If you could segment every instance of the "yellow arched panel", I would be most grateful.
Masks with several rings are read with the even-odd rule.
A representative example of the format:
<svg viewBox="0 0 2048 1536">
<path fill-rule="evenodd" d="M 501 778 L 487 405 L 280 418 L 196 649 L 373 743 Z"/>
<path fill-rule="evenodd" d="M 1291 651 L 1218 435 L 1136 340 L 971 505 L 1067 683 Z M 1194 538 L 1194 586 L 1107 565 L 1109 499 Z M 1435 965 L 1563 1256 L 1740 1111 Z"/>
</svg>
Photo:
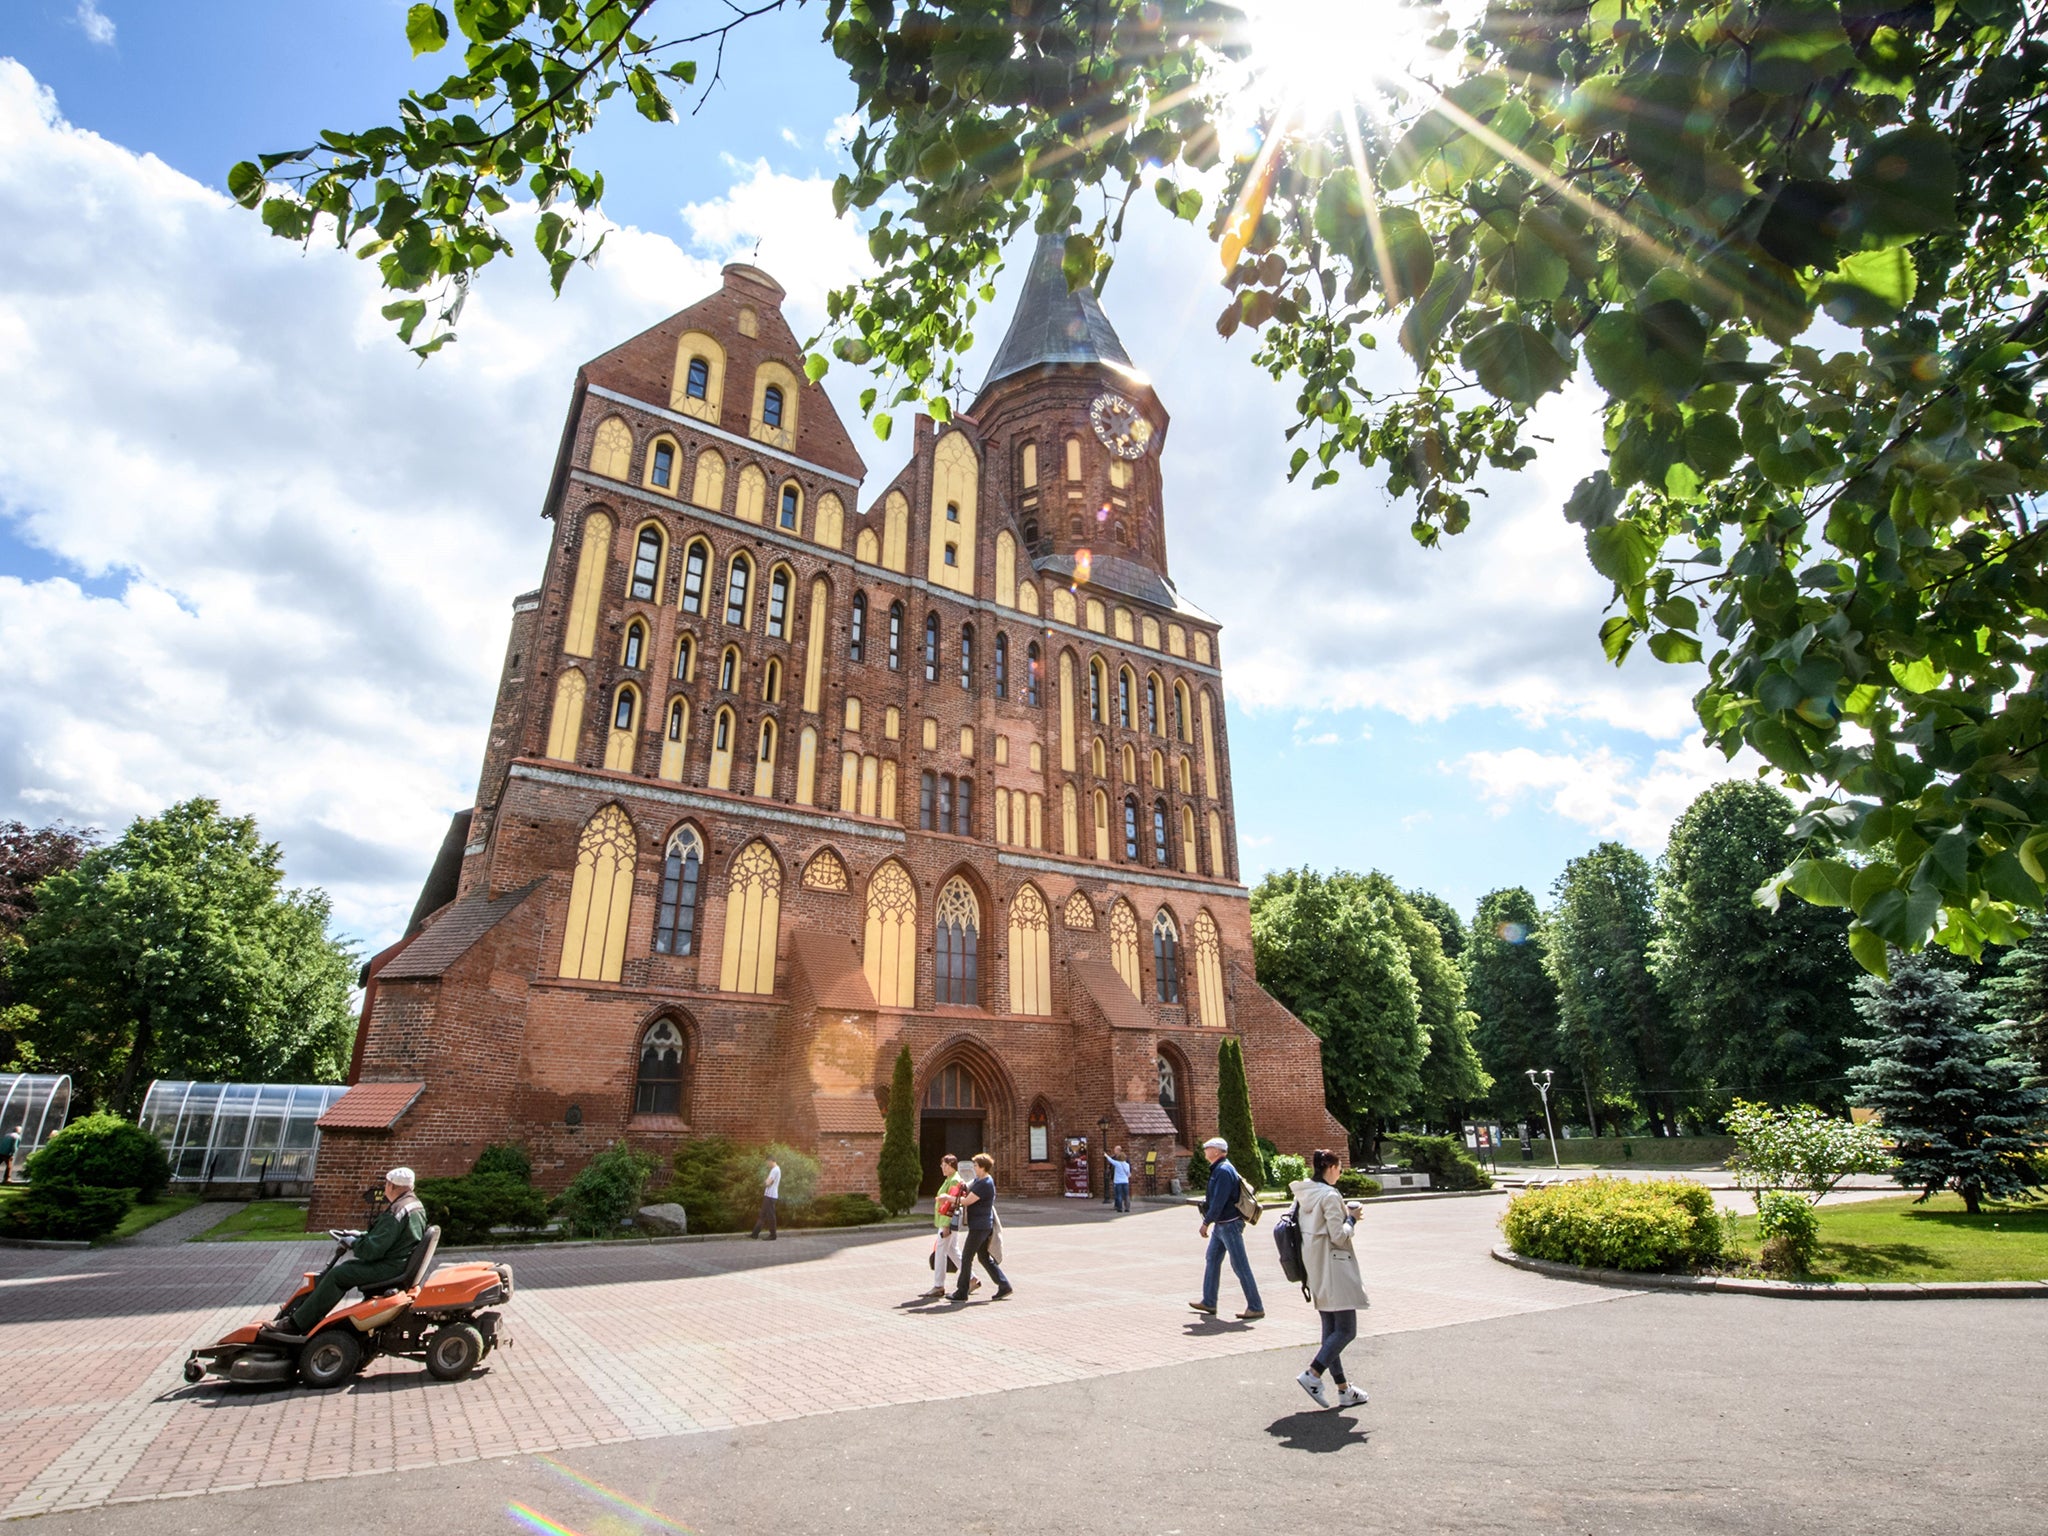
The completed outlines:
<svg viewBox="0 0 2048 1536">
<path fill-rule="evenodd" d="M 884 568 L 899 572 L 907 571 L 907 544 L 909 505 L 906 497 L 899 491 L 892 491 L 884 500 L 884 527 L 881 562 Z"/>
<path fill-rule="evenodd" d="M 1223 977 L 1220 959 L 1220 942 L 1217 926 L 1205 908 L 1197 914 L 1191 930 L 1195 959 L 1196 995 L 1200 1025 L 1220 1029 L 1226 1026 Z"/>
<path fill-rule="evenodd" d="M 880 760 L 876 755 L 868 754 L 861 759 L 860 801 L 860 814 L 872 817 L 879 814 Z"/>
<path fill-rule="evenodd" d="M 845 750 L 842 754 L 840 789 L 838 806 L 842 813 L 852 814 L 857 811 L 857 800 L 860 753 Z"/>
<path fill-rule="evenodd" d="M 1011 904 L 1008 939 L 1010 1010 L 1013 1014 L 1041 1016 L 1051 1014 L 1050 961 L 1049 949 L 1050 915 L 1046 901 L 1033 885 L 1022 886 Z"/>
<path fill-rule="evenodd" d="M 1196 631 L 1193 637 L 1193 647 L 1195 660 L 1204 664 L 1211 663 L 1211 650 L 1209 637 L 1206 632 Z"/>
<path fill-rule="evenodd" d="M 1073 625 L 1077 620 L 1075 597 L 1071 589 L 1064 587 L 1055 587 L 1052 592 L 1053 619 L 1057 622 Z"/>
<path fill-rule="evenodd" d="M 1183 867 L 1185 873 L 1192 875 L 1198 874 L 1198 841 L 1195 812 L 1191 806 L 1183 805 L 1181 809 L 1181 828 Z"/>
<path fill-rule="evenodd" d="M 611 518 L 602 512 L 592 512 L 585 518 L 574 586 L 563 646 L 567 654 L 589 658 L 593 652 L 614 528 Z"/>
<path fill-rule="evenodd" d="M 1161 640 L 1160 626 L 1156 618 L 1146 614 L 1141 621 L 1141 642 L 1148 648 L 1156 650 L 1160 648 Z"/>
<path fill-rule="evenodd" d="M 1016 607 L 1016 540 L 1007 529 L 998 533 L 995 545 L 995 601 L 1001 606 Z"/>
<path fill-rule="evenodd" d="M 615 695 L 609 717 L 604 767 L 612 771 L 633 772 L 636 738 L 639 722 L 639 700 L 637 692 L 630 687 L 621 687 Z M 626 722 L 623 726 L 618 723 L 621 714 L 625 714 Z"/>
<path fill-rule="evenodd" d="M 670 701 L 658 773 L 662 779 L 680 783 L 683 777 L 688 734 L 689 700 L 678 696 Z"/>
<path fill-rule="evenodd" d="M 1139 955 L 1138 925 L 1134 911 L 1127 902 L 1119 898 L 1112 907 L 1110 915 L 1111 964 L 1136 998 L 1143 1000 Z"/>
<path fill-rule="evenodd" d="M 1182 625 L 1170 623 L 1166 628 L 1167 648 L 1172 655 L 1184 657 L 1187 655 L 1186 635 Z"/>
<path fill-rule="evenodd" d="M 760 467 L 750 464 L 741 469 L 738 479 L 734 515 L 740 520 L 758 524 L 763 522 L 767 488 L 766 478 Z"/>
<path fill-rule="evenodd" d="M 1065 462 L 1066 480 L 1078 482 L 1081 478 L 1081 443 L 1079 437 L 1069 437 L 1065 443 Z"/>
<path fill-rule="evenodd" d="M 757 440 L 785 449 L 794 448 L 797 434 L 800 386 L 795 374 L 781 363 L 771 360 L 757 366 L 749 425 L 750 435 Z M 764 404 L 767 390 L 771 385 L 779 387 L 783 396 L 780 427 L 768 425 L 764 418 Z"/>
<path fill-rule="evenodd" d="M 837 494 L 827 491 L 819 497 L 815 513 L 812 537 L 815 542 L 836 551 L 842 549 L 844 516 L 843 504 Z"/>
<path fill-rule="evenodd" d="M 807 725 L 801 730 L 795 797 L 796 804 L 810 806 L 815 803 L 815 785 L 818 745 L 818 734 L 815 727 Z"/>
<path fill-rule="evenodd" d="M 915 972 L 917 941 L 917 900 L 915 887 L 906 871 L 895 860 L 887 860 L 875 871 L 867 890 L 863 969 L 878 1006 L 886 1008 L 915 1007 Z"/>
<path fill-rule="evenodd" d="M 1037 588 L 1034 582 L 1026 581 L 1020 584 L 1018 591 L 1018 609 L 1027 615 L 1036 616 L 1040 614 L 1040 602 Z"/>
<path fill-rule="evenodd" d="M 964 432 L 955 429 L 939 439 L 934 450 L 927 577 L 933 584 L 969 594 L 975 592 L 979 456 Z M 947 551 L 954 552 L 953 563 L 946 563 Z"/>
<path fill-rule="evenodd" d="M 806 713 L 817 714 L 820 709 L 825 666 L 824 648 L 827 629 L 827 616 L 829 593 L 828 582 L 822 577 L 816 577 L 811 585 L 806 639 L 802 707 Z"/>
<path fill-rule="evenodd" d="M 1040 850 L 1044 849 L 1043 824 L 1043 799 L 1039 792 L 1031 792 L 1028 798 L 1028 842 L 1030 847 Z"/>
<path fill-rule="evenodd" d="M 714 719 L 709 764 L 708 787 L 718 790 L 730 790 L 736 720 L 731 709 L 721 709 Z"/>
<path fill-rule="evenodd" d="M 632 433 L 623 420 L 615 415 L 602 420 L 594 432 L 588 465 L 593 473 L 617 480 L 629 480 L 632 455 Z"/>
<path fill-rule="evenodd" d="M 765 995 L 773 992 L 779 919 L 780 866 L 766 843 L 757 840 L 747 845 L 734 861 L 727 890 L 720 987 L 721 991 Z"/>
<path fill-rule="evenodd" d="M 856 558 L 859 562 L 872 565 L 880 563 L 880 541 L 872 528 L 861 528 L 856 539 Z"/>
<path fill-rule="evenodd" d="M 773 796 L 777 762 L 779 734 L 774 719 L 764 719 L 759 726 L 756 754 L 756 765 L 753 792 L 756 797 L 768 798 Z"/>
<path fill-rule="evenodd" d="M 1132 612 L 1126 608 L 1119 606 L 1113 612 L 1113 631 L 1117 639 L 1131 643 L 1135 638 Z"/>
<path fill-rule="evenodd" d="M 1085 627 L 1094 632 L 1101 633 L 1106 632 L 1106 609 L 1102 601 L 1093 597 L 1086 599 L 1085 614 Z"/>
<path fill-rule="evenodd" d="M 715 511 L 722 510 L 726 472 L 725 460 L 716 450 L 706 449 L 699 453 L 695 466 L 691 502 L 702 508 Z"/>
<path fill-rule="evenodd" d="M 619 981 L 628 926 L 637 849 L 631 821 L 616 803 L 603 807 L 584 827 L 579 840 L 559 972 L 564 979 Z"/>
<path fill-rule="evenodd" d="M 1228 878 L 1224 852 L 1223 828 L 1220 812 L 1212 809 L 1208 814 L 1208 835 L 1211 863 L 1210 875 L 1220 879 Z"/>
<path fill-rule="evenodd" d="M 1218 785 L 1211 695 L 1205 687 L 1199 696 L 1199 723 L 1205 794 L 1212 799 L 1218 797 Z"/>
<path fill-rule="evenodd" d="M 879 814 L 883 819 L 892 820 L 897 819 L 897 763 L 893 760 L 884 760 L 881 765 L 880 782 L 880 807 Z"/>
<path fill-rule="evenodd" d="M 1072 652 L 1062 652 L 1059 664 L 1059 720 L 1061 768 L 1071 773 L 1076 767 L 1076 682 L 1074 660 Z"/>
<path fill-rule="evenodd" d="M 587 690 L 586 680 L 580 671 L 571 669 L 561 673 L 556 686 L 545 755 L 549 758 L 569 762 L 577 761 Z"/>
<path fill-rule="evenodd" d="M 721 344 L 707 333 L 692 330 L 684 333 L 678 339 L 675 366 L 672 382 L 670 408 L 714 425 L 718 424 L 726 366 L 726 355 Z M 689 394 L 689 365 L 692 359 L 700 357 L 707 363 L 707 381 L 703 399 Z"/>
<path fill-rule="evenodd" d="M 995 789 L 994 808 L 995 838 L 998 844 L 1007 844 L 1011 842 L 1010 813 L 1010 795 L 1006 788 L 999 786 Z"/>
<path fill-rule="evenodd" d="M 1076 790 L 1072 784 L 1064 784 L 1062 788 L 1062 825 L 1063 837 L 1062 852 L 1069 857 L 1078 857 L 1080 852 L 1080 842 L 1078 834 L 1078 815 Z"/>
<path fill-rule="evenodd" d="M 1107 861 L 1110 856 L 1110 839 L 1109 806 L 1107 794 L 1100 787 L 1092 793 L 1094 856 L 1099 861 Z"/>
</svg>

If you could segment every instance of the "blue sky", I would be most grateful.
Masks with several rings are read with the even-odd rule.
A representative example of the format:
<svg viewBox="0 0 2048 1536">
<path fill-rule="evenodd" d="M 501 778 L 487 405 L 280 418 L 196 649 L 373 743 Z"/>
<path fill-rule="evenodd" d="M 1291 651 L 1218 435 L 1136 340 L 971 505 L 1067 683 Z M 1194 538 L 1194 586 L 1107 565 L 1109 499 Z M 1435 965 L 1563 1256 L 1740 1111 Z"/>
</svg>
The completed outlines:
<svg viewBox="0 0 2048 1536">
<path fill-rule="evenodd" d="M 216 197 L 232 161 L 387 116 L 399 92 L 440 72 L 406 55 L 400 0 L 313 7 L 242 1 L 10 0 L 1 21 L 0 224 L 32 232 L 0 248 L 0 446 L 0 645 L 21 662 L 0 679 L 0 815 L 113 825 L 194 792 L 258 813 L 296 880 L 328 887 L 347 930 L 374 947 L 402 922 L 450 811 L 472 795 L 510 596 L 537 580 L 544 543 L 536 513 L 575 363 L 701 296 L 720 261 L 753 252 L 787 283 L 799 333 L 818 322 L 817 297 L 860 265 L 859 235 L 828 218 L 834 124 L 853 102 L 808 8 L 748 24 L 727 54 L 724 82 L 682 127 L 654 128 L 623 109 L 608 116 L 584 159 L 606 173 L 605 211 L 624 231 L 551 303 L 530 255 L 491 272 L 452 353 L 415 368 L 374 317 L 379 297 L 356 265 L 326 250 L 300 257 Z M 1567 859 L 1610 835 L 1656 853 L 1675 814 L 1726 766 L 1697 746 L 1686 702 L 1697 678 L 1647 661 L 1608 669 L 1594 639 L 1605 595 L 1556 509 L 1594 452 L 1590 397 L 1553 397 L 1538 428 L 1555 441 L 1532 471 L 1493 484 L 1470 533 L 1428 552 L 1408 539 L 1408 515 L 1361 475 L 1319 494 L 1284 485 L 1286 397 L 1210 326 L 1224 298 L 1202 239 L 1159 219 L 1138 222 L 1104 298 L 1107 311 L 1175 417 L 1165 450 L 1169 551 L 1182 590 L 1221 620 L 1243 868 L 1374 866 L 1470 911 L 1481 892 L 1510 883 L 1545 890 Z M 131 673 L 73 653 L 82 626 L 128 637 Z M 854 422 L 876 490 L 901 459 Z M 844 408 L 862 382 L 841 367 L 826 382 Z"/>
</svg>

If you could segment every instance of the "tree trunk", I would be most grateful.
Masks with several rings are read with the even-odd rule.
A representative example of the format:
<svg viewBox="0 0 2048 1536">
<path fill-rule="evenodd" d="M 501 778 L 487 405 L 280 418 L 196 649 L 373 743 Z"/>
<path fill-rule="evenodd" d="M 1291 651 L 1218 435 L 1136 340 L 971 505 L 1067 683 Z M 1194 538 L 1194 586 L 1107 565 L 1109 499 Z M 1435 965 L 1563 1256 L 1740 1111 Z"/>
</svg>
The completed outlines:
<svg viewBox="0 0 2048 1536">
<path fill-rule="evenodd" d="M 116 1113 L 131 1116 L 134 1112 L 131 1099 L 138 1067 L 146 1055 L 152 1040 L 152 1030 L 149 1018 L 146 1013 L 137 1023 L 136 1034 L 126 1061 L 111 1096 L 111 1102 L 106 1107 Z"/>
<path fill-rule="evenodd" d="M 1980 1202 L 1981 1194 L 1980 1187 L 1973 1182 L 1964 1184 L 1958 1191 L 1964 1201 L 1966 1212 L 1973 1215 L 1980 1214 Z"/>
</svg>

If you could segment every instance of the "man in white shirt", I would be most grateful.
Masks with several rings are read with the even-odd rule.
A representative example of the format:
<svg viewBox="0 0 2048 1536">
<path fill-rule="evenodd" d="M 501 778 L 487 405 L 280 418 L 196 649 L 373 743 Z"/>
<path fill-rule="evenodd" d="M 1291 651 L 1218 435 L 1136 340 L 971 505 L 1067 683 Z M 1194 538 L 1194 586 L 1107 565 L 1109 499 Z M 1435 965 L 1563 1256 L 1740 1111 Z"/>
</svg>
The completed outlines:
<svg viewBox="0 0 2048 1536">
<path fill-rule="evenodd" d="M 762 1237 L 764 1228 L 767 1239 L 771 1241 L 775 1240 L 781 1171 L 778 1164 L 771 1155 L 768 1162 L 759 1217 L 751 1236 L 757 1238 Z"/>
</svg>

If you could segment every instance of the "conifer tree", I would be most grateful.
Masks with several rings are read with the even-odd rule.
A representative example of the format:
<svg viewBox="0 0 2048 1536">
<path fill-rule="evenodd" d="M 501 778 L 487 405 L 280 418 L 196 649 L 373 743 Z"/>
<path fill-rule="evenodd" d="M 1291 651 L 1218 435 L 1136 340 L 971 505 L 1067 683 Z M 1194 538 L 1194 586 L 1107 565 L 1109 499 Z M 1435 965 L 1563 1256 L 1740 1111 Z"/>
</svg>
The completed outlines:
<svg viewBox="0 0 2048 1536">
<path fill-rule="evenodd" d="M 881 1204 L 893 1215 L 908 1210 L 916 1201 L 922 1170 L 920 1154 L 914 1135 L 914 1072 L 908 1045 L 902 1047 L 895 1062 L 879 1166 Z"/>
<path fill-rule="evenodd" d="M 2022 1058 L 2030 1085 L 2048 1087 L 2048 929 L 2037 928 L 2027 939 L 2007 950 L 1999 959 L 1996 972 L 1982 983 L 1983 993 L 1995 1017 L 2010 1021 L 2012 1042 Z"/>
<path fill-rule="evenodd" d="M 1242 1047 L 1236 1039 L 1227 1038 L 1221 1042 L 1218 1052 L 1218 1094 L 1219 1132 L 1229 1144 L 1229 1157 L 1234 1167 L 1256 1187 L 1263 1187 L 1266 1181 L 1263 1162 L 1256 1138 Z"/>
<path fill-rule="evenodd" d="M 2043 1117 L 2048 1094 L 2022 1085 L 2020 1066 L 2008 1055 L 2009 1041 L 2003 1032 L 1975 1027 L 1978 1004 L 1952 976 L 1923 956 L 1893 953 L 1888 983 L 1865 978 L 1857 1007 L 1874 1034 L 1854 1043 L 1869 1054 L 1869 1063 L 1852 1079 L 1852 1102 L 1877 1111 L 1896 1141 L 1899 1183 L 1920 1189 L 1923 1201 L 1944 1187 L 1956 1191 L 1973 1214 L 1982 1200 L 2022 1196 L 2031 1180 L 2025 1157 L 2048 1144 Z"/>
</svg>

